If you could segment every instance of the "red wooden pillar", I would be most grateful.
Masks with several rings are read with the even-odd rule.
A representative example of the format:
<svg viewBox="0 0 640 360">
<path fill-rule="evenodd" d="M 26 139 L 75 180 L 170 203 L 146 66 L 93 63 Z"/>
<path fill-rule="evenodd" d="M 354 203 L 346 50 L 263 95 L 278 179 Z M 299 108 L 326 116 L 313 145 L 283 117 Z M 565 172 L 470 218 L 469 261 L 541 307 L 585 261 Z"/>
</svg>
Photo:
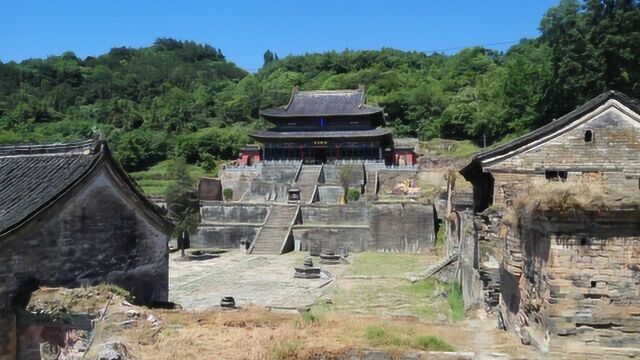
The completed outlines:
<svg viewBox="0 0 640 360">
<path fill-rule="evenodd" d="M 340 145 L 338 144 L 335 145 L 336 155 L 336 160 L 339 160 L 340 158 Z"/>
<path fill-rule="evenodd" d="M 300 160 L 304 160 L 304 145 L 299 145 L 299 148 Z"/>
</svg>

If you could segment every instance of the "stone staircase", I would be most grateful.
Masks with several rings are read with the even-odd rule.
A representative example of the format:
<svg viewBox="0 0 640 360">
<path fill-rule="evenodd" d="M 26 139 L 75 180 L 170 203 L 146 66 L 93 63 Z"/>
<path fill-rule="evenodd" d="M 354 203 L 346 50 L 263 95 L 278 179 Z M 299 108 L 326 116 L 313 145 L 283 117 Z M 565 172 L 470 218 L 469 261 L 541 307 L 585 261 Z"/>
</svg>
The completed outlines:
<svg viewBox="0 0 640 360">
<path fill-rule="evenodd" d="M 366 166 L 365 168 L 366 176 L 366 180 L 365 191 L 364 195 L 366 199 L 370 200 L 374 199 L 377 192 L 377 180 L 378 176 L 377 169 L 374 167 Z"/>
<path fill-rule="evenodd" d="M 322 165 L 303 165 L 301 170 L 296 181 L 297 185 L 301 191 L 300 194 L 302 204 L 308 204 L 312 202 L 320 173 L 322 170 Z"/>
<path fill-rule="evenodd" d="M 430 266 L 424 271 L 411 277 L 410 280 L 413 282 L 429 278 L 437 273 L 445 267 L 454 261 L 458 256 L 458 252 L 453 252 L 446 257 L 441 258 Z"/>
<path fill-rule="evenodd" d="M 269 254 L 274 254 L 278 255 L 282 253 L 285 242 L 291 234 L 291 229 L 294 223 L 299 210 L 299 205 L 287 205 L 273 204 L 265 223 L 257 235 L 248 251 L 249 254 L 258 254 L 262 255 Z"/>
</svg>

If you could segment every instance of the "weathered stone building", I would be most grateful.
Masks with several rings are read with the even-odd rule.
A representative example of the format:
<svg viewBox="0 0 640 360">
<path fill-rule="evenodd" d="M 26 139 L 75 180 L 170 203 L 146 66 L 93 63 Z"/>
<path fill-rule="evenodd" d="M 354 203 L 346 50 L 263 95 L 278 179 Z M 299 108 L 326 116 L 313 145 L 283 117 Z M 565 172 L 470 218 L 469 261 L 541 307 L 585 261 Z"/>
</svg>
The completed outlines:
<svg viewBox="0 0 640 360">
<path fill-rule="evenodd" d="M 0 146 L 0 242 L 2 246 L 0 253 L 0 358 L 12 358 L 15 350 L 15 310 L 25 306 L 31 292 L 39 286 L 54 286 L 73 287 L 104 282 L 116 284 L 130 291 L 140 303 L 166 302 L 168 294 L 168 240 L 173 227 L 162 215 L 157 207 L 150 203 L 113 159 L 105 141 L 88 141 L 76 143 L 26 146 Z"/>
<path fill-rule="evenodd" d="M 639 191 L 640 171 L 640 104 L 621 93 L 609 90 L 568 114 L 528 134 L 496 148 L 482 152 L 474 156 L 471 162 L 459 172 L 473 184 L 475 212 L 480 212 L 492 204 L 506 204 L 519 186 L 527 186 L 527 181 L 538 179 L 556 179 L 561 180 L 581 178 L 601 183 L 608 188 L 624 193 Z"/>
<path fill-rule="evenodd" d="M 640 354 L 640 294 L 640 211 L 634 207 L 603 212 L 595 210 L 580 211 L 573 214 L 565 214 L 554 211 L 546 211 L 523 220 L 518 228 L 512 228 L 506 238 L 501 280 L 501 299 L 500 310 L 506 328 L 516 330 L 523 340 L 555 354 L 592 354 L 604 350 L 610 359 L 616 355 L 624 357 Z"/>
<path fill-rule="evenodd" d="M 534 344 L 556 356 L 568 354 L 571 358 L 596 354 L 625 357 L 640 355 L 640 326 L 637 309 L 640 304 L 640 196 L 640 104 L 618 92 L 610 91 L 597 97 L 570 113 L 533 132 L 497 148 L 479 153 L 460 172 L 473 186 L 476 216 L 451 211 L 448 223 L 448 242 L 460 250 L 464 302 L 482 304 L 488 309 L 498 309 L 504 328 L 517 332 L 523 342 Z M 499 272 L 493 272 L 493 263 L 499 264 Z M 499 301 L 493 296 L 499 288 Z"/>
</svg>

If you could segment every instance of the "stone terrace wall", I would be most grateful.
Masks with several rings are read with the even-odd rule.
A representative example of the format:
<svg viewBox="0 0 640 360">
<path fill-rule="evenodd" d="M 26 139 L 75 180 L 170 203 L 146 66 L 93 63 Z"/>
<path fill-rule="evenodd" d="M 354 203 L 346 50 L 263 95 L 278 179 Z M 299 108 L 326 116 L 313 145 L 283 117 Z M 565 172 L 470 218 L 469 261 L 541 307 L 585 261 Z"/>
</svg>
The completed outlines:
<svg viewBox="0 0 640 360">
<path fill-rule="evenodd" d="M 342 206 L 303 205 L 301 208 L 302 220 L 302 224 L 307 225 L 323 225 L 327 226 L 340 225 L 345 225 L 368 226 L 371 208 L 360 203 L 353 204 Z"/>
<path fill-rule="evenodd" d="M 638 260 L 640 253 L 640 211 L 611 211 L 605 214 L 587 213 L 567 218 L 557 214 L 547 213 L 526 220 L 519 235 L 520 241 L 512 241 L 508 246 L 514 248 L 511 256 L 505 258 L 505 277 L 511 278 L 509 286 L 503 283 L 504 303 L 501 310 L 508 326 L 517 330 L 522 338 L 558 354 L 568 352 L 580 353 L 591 348 L 606 349 L 607 356 L 624 356 L 627 351 L 640 355 L 640 268 Z M 622 349 L 614 351 L 610 348 Z"/>
<path fill-rule="evenodd" d="M 318 187 L 318 194 L 319 202 L 324 205 L 336 205 L 340 204 L 343 200 L 344 196 L 344 189 L 340 186 L 322 185 Z"/>
<path fill-rule="evenodd" d="M 242 195 L 241 200 L 246 201 L 262 202 L 267 201 L 275 201 L 279 203 L 286 203 L 288 196 L 288 190 L 290 186 L 294 182 L 299 169 L 300 163 L 296 162 L 275 165 L 273 164 L 263 165 L 259 177 L 252 179 L 250 185 Z"/>
<path fill-rule="evenodd" d="M 201 222 L 205 224 L 212 223 L 250 223 L 261 224 L 265 221 L 269 208 L 268 204 L 234 203 L 228 203 L 216 201 L 207 201 L 205 202 L 201 202 L 200 208 L 201 216 Z"/>
<path fill-rule="evenodd" d="M 373 239 L 371 243 L 366 247 L 370 250 L 383 251 L 416 252 L 428 251 L 435 243 L 435 213 L 433 205 L 428 205 L 416 203 L 376 203 L 372 205 L 370 220 L 370 228 Z"/>
<path fill-rule="evenodd" d="M 235 203 L 216 202 L 212 201 L 210 202 L 201 202 L 201 223 L 198 227 L 196 235 L 191 241 L 191 247 L 196 248 L 215 248 L 226 249 L 237 248 L 243 245 L 250 244 L 265 220 L 269 211 L 269 204 Z"/>
<path fill-rule="evenodd" d="M 435 244 L 434 213 L 433 206 L 416 203 L 378 203 L 374 204 L 358 202 L 347 205 L 310 205 L 301 207 L 302 223 L 294 227 L 294 239 L 300 242 L 300 250 L 307 251 L 315 249 L 358 252 L 366 251 L 415 252 L 427 251 Z"/>
<path fill-rule="evenodd" d="M 347 164 L 339 165 L 325 164 L 323 167 L 323 173 L 321 177 L 324 179 L 325 184 L 337 185 L 340 184 L 339 177 L 340 179 L 340 171 L 341 167 L 347 166 L 352 167 L 353 170 L 350 183 L 350 186 L 353 187 L 361 186 L 365 184 L 365 174 L 364 165 L 361 163 L 356 163 L 352 164 Z"/>
<path fill-rule="evenodd" d="M 260 176 L 260 172 L 261 168 L 254 168 L 225 169 L 223 169 L 220 174 L 220 180 L 223 188 L 231 188 L 233 191 L 233 197 L 231 200 L 237 201 L 241 199 L 243 195 L 250 187 L 252 181 Z"/>
<path fill-rule="evenodd" d="M 300 243 L 300 251 L 311 251 L 320 252 L 326 250 L 332 250 L 340 254 L 345 255 L 352 252 L 361 252 L 369 250 L 367 246 L 373 241 L 371 234 L 368 227 L 343 227 L 339 228 L 329 227 L 308 227 L 303 226 L 299 227 L 295 227 L 293 231 L 295 241 Z"/>
</svg>

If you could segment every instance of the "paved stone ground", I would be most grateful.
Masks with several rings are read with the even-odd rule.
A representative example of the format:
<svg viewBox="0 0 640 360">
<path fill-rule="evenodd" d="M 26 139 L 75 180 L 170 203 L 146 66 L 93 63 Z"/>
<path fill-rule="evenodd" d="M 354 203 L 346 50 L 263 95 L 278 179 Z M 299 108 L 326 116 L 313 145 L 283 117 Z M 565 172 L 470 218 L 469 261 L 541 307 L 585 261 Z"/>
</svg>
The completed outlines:
<svg viewBox="0 0 640 360">
<path fill-rule="evenodd" d="M 171 254 L 169 264 L 169 300 L 182 305 L 185 310 L 210 310 L 219 307 L 220 299 L 224 296 L 233 296 L 239 305 L 256 304 L 286 310 L 294 310 L 300 307 L 311 306 L 335 278 L 307 279 L 294 279 L 294 267 L 301 265 L 307 253 L 295 252 L 283 255 L 248 255 L 240 250 L 232 250 L 216 258 L 204 260 L 181 261 L 179 253 Z M 349 265 L 331 265 L 322 267 L 334 276 L 341 274 Z M 314 257 L 314 264 L 318 265 L 318 259 Z"/>
</svg>

